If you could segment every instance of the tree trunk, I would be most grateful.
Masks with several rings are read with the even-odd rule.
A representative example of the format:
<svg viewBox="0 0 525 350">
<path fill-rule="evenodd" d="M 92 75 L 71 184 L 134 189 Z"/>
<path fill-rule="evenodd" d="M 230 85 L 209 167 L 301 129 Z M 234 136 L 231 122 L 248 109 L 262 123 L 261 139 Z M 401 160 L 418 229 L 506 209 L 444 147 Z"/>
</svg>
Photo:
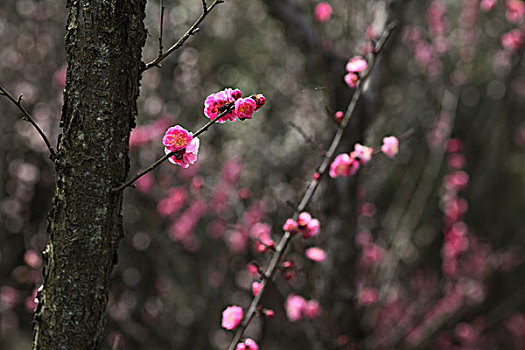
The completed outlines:
<svg viewBox="0 0 525 350">
<path fill-rule="evenodd" d="M 64 133 L 59 137 L 59 149 L 56 161 L 56 190 L 48 221 L 49 242 L 44 254 L 43 288 L 37 296 L 39 301 L 34 318 L 35 327 L 33 349 L 98 349 L 102 345 L 105 320 L 104 314 L 108 295 L 110 274 L 116 259 L 118 243 L 123 231 L 121 213 L 122 193 L 112 193 L 112 189 L 124 181 L 129 169 L 128 148 L 129 134 L 133 126 L 142 68 L 141 53 L 146 35 L 144 23 L 146 0 L 110 0 L 104 1 L 68 0 L 69 15 L 66 28 L 66 57 L 68 65 L 61 124 Z"/>
</svg>

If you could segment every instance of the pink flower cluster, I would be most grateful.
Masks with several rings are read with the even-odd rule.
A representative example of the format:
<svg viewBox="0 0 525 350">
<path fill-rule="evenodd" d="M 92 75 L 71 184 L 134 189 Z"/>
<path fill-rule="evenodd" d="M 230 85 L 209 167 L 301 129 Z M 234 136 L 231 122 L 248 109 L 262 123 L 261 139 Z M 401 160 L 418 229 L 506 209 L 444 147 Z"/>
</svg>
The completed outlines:
<svg viewBox="0 0 525 350">
<path fill-rule="evenodd" d="M 169 161 L 174 164 L 178 164 L 185 168 L 187 168 L 190 164 L 194 164 L 197 158 L 199 146 L 199 138 L 193 138 L 192 133 L 183 128 L 179 124 L 168 129 L 165 134 L 162 141 L 165 147 L 165 153 L 167 154 L 174 153 L 174 155 L 169 157 Z"/>
<path fill-rule="evenodd" d="M 320 223 L 318 219 L 312 218 L 311 214 L 307 212 L 303 212 L 299 214 L 297 221 L 296 221 L 291 218 L 287 219 L 282 229 L 293 234 L 297 233 L 301 233 L 304 238 L 310 238 L 317 235 L 320 229 Z"/>
<path fill-rule="evenodd" d="M 367 61 L 363 57 L 359 56 L 355 56 L 348 61 L 346 67 L 347 73 L 344 78 L 344 80 L 349 87 L 355 88 L 359 79 L 357 73 L 358 73 L 367 69 L 368 65 Z"/>
<path fill-rule="evenodd" d="M 259 348 L 259 347 L 256 342 L 252 339 L 251 338 L 247 338 L 245 341 L 238 344 L 237 343 L 236 350 L 258 350 Z"/>
<path fill-rule="evenodd" d="M 292 322 L 299 321 L 303 316 L 309 319 L 314 319 L 318 317 L 321 311 L 321 308 L 319 304 L 316 300 L 311 300 L 307 301 L 301 296 L 294 294 L 290 294 L 287 299 L 285 303 L 285 308 L 288 319 Z"/>
<path fill-rule="evenodd" d="M 256 94 L 246 98 L 242 98 L 242 92 L 238 89 L 225 88 L 225 90 L 215 93 L 210 94 L 206 99 L 204 105 L 204 112 L 205 116 L 212 120 L 216 118 L 219 114 L 229 110 L 227 113 L 218 120 L 219 123 L 223 123 L 229 120 L 233 122 L 238 118 L 241 120 L 252 119 L 253 113 L 255 112 L 265 104 L 266 100 L 262 94 Z"/>
<path fill-rule="evenodd" d="M 222 313 L 222 327 L 228 330 L 232 330 L 236 328 L 239 324 L 241 321 L 243 317 L 243 310 L 241 307 L 237 306 L 228 306 Z"/>
<path fill-rule="evenodd" d="M 371 159 L 374 151 L 373 148 L 362 145 L 358 143 L 354 145 L 354 150 L 349 154 L 340 154 L 335 158 L 330 167 L 329 173 L 330 177 L 334 178 L 340 176 L 346 177 L 354 175 L 359 170 L 360 166 L 368 163 Z M 399 142 L 397 138 L 393 136 L 383 138 L 381 150 L 387 157 L 392 158 L 398 153 L 398 148 Z"/>
</svg>

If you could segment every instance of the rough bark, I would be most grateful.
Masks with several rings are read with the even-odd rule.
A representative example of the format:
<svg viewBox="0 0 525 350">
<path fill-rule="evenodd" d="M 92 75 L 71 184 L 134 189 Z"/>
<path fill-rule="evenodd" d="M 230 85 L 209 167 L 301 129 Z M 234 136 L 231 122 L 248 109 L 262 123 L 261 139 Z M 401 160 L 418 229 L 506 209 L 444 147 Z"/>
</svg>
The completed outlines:
<svg viewBox="0 0 525 350">
<path fill-rule="evenodd" d="M 67 0 L 69 15 L 66 28 L 66 57 L 68 65 L 61 124 L 64 133 L 59 137 L 59 149 L 56 161 L 56 190 L 48 221 L 49 242 L 44 254 L 43 288 L 38 295 L 38 304 L 34 319 L 35 327 L 33 349 L 100 349 L 103 340 L 105 319 L 104 315 L 108 294 L 109 279 L 116 257 L 119 239 L 122 235 L 121 193 L 112 193 L 111 189 L 122 183 L 128 172 L 128 143 L 130 131 L 134 124 L 139 83 L 142 70 L 141 53 L 146 34 L 143 22 L 146 0 L 111 0 L 105 1 Z"/>
</svg>

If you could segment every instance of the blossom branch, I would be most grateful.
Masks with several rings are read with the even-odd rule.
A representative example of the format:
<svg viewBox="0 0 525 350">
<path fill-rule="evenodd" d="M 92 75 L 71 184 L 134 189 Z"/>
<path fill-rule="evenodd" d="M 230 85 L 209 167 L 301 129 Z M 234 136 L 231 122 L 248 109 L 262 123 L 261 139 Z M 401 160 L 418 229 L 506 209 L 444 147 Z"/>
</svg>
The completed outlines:
<svg viewBox="0 0 525 350">
<path fill-rule="evenodd" d="M 146 64 L 144 70 L 147 70 L 155 66 L 159 66 L 159 63 L 172 53 L 172 52 L 181 47 L 190 36 L 194 34 L 198 31 L 198 26 L 202 22 L 215 6 L 219 4 L 224 2 L 224 0 L 215 0 L 208 8 L 203 0 L 203 11 L 201 15 L 177 42 L 169 48 L 166 52 L 162 53 L 160 49 L 159 55 L 152 61 Z M 161 40 L 159 37 L 159 41 Z M 162 24 L 162 17 L 161 22 Z"/>
<path fill-rule="evenodd" d="M 327 171 L 331 161 L 354 112 L 356 105 L 363 93 L 363 86 L 370 74 L 374 66 L 378 54 L 380 53 L 391 34 L 398 25 L 392 22 L 385 30 L 382 36 L 378 41 L 367 70 L 362 74 L 361 78 L 357 83 L 353 96 L 348 106 L 344 117 L 330 144 L 329 148 L 320 165 L 317 169 L 317 175 L 311 181 L 293 215 L 293 220 L 297 220 L 299 213 L 305 209 L 316 190 L 323 176 Z M 277 246 L 269 263 L 265 270 L 264 275 L 268 277 L 262 280 L 260 289 L 258 293 L 252 300 L 245 317 L 238 329 L 237 329 L 227 350 L 234 350 L 257 311 L 258 307 L 267 287 L 272 280 L 278 268 L 278 266 L 293 235 L 286 230 Z"/>
<path fill-rule="evenodd" d="M 178 152 L 169 152 L 148 167 L 143 171 L 139 173 L 129 181 L 116 188 L 111 191 L 114 192 L 119 192 L 126 188 L 130 186 L 140 178 L 157 167 L 162 163 L 168 159 L 176 154 Z M 231 104 L 228 108 L 219 114 L 213 119 L 207 123 L 197 131 L 193 135 L 193 139 L 194 138 L 205 132 L 210 126 L 214 124 L 222 117 L 228 113 L 235 107 Z"/>
<path fill-rule="evenodd" d="M 53 160 L 56 158 L 56 154 L 49 141 L 43 131 L 38 125 L 25 108 L 21 105 L 22 98 L 22 94 L 16 99 L 0 85 L 0 96 L 4 96 L 16 105 L 16 107 L 23 113 L 22 119 L 27 121 L 32 124 L 39 134 L 45 143 L 49 151 L 51 160 Z"/>
</svg>

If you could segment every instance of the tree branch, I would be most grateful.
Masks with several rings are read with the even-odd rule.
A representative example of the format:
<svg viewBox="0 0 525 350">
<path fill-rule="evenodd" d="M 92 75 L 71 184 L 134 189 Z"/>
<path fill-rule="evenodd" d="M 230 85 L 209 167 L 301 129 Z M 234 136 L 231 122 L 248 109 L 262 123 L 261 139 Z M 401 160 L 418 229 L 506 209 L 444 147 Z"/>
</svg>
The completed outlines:
<svg viewBox="0 0 525 350">
<path fill-rule="evenodd" d="M 344 117 L 339 128 L 336 132 L 332 140 L 328 150 L 317 170 L 317 175 L 309 184 L 298 206 L 293 215 L 293 219 L 297 220 L 299 213 L 305 209 L 320 183 L 322 177 L 328 169 L 331 161 L 354 112 L 358 101 L 363 92 L 363 85 L 373 69 L 377 56 L 381 51 L 390 35 L 396 27 L 395 22 L 388 26 L 376 45 L 376 49 L 369 63 L 369 67 L 363 74 L 361 78 L 358 82 L 351 100 L 348 106 Z M 271 282 L 278 268 L 280 262 L 292 237 L 291 232 L 285 232 L 278 245 L 265 271 L 264 275 L 269 277 L 261 282 L 262 286 L 258 294 L 253 299 L 242 323 L 236 331 L 227 350 L 234 350 L 257 311 L 258 306 L 266 290 L 267 285 Z"/>
<path fill-rule="evenodd" d="M 205 8 L 205 1 L 203 0 L 203 11 L 201 15 L 178 41 L 173 45 L 164 53 L 160 52 L 158 56 L 152 61 L 146 64 L 144 70 L 147 70 L 155 66 L 159 66 L 159 63 L 172 53 L 172 52 L 181 47 L 188 38 L 192 35 L 198 31 L 198 25 L 202 22 L 215 6 L 219 4 L 224 2 L 224 0 L 215 0 L 209 7 Z"/>
<path fill-rule="evenodd" d="M 22 98 L 22 94 L 16 99 L 0 85 L 0 96 L 4 96 L 10 100 L 11 102 L 15 104 L 17 108 L 21 111 L 23 115 L 22 119 L 27 121 L 32 124 L 39 134 L 44 141 L 49 151 L 51 160 L 54 161 L 56 157 L 56 154 L 45 134 L 28 112 L 21 104 Z"/>
<path fill-rule="evenodd" d="M 177 152 L 171 152 L 166 154 L 148 167 L 143 171 L 138 174 L 130 180 L 122 185 L 118 187 L 113 189 L 112 192 L 119 192 L 126 188 L 130 186 L 135 182 L 141 177 L 153 170 L 176 153 Z M 197 137 L 201 134 L 208 130 L 208 128 L 214 124 L 222 117 L 228 113 L 234 108 L 234 104 L 232 102 L 224 111 L 219 114 L 212 120 L 207 123 L 193 134 L 193 138 Z"/>
</svg>

